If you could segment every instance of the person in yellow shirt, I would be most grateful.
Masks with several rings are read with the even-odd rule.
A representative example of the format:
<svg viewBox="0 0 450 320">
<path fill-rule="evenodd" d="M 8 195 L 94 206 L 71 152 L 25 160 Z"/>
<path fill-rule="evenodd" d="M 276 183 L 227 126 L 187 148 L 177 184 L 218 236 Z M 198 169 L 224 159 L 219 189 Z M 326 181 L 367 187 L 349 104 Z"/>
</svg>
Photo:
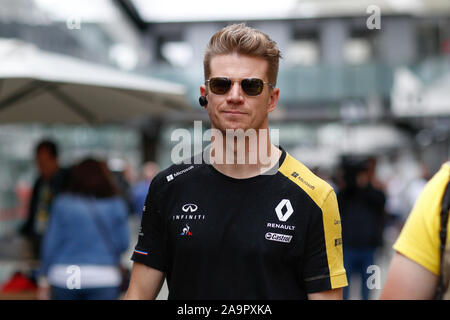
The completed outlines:
<svg viewBox="0 0 450 320">
<path fill-rule="evenodd" d="M 395 251 L 388 274 L 380 299 L 418 300 L 427 299 L 450 299 L 449 275 L 450 271 L 450 238 L 448 234 L 450 229 L 448 220 L 450 201 L 450 161 L 443 164 L 440 169 L 427 184 L 415 204 L 400 234 L 393 247 Z"/>
</svg>

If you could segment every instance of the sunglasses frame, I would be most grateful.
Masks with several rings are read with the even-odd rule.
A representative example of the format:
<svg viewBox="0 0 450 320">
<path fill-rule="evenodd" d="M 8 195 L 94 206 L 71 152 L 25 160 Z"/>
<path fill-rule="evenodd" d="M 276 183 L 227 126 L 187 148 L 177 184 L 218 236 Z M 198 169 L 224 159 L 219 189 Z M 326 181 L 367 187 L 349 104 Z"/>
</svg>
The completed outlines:
<svg viewBox="0 0 450 320">
<path fill-rule="evenodd" d="M 220 95 L 224 95 L 228 93 L 234 84 L 235 82 L 239 82 L 241 88 L 244 93 L 249 96 L 257 96 L 261 94 L 264 88 L 264 84 L 265 84 L 273 89 L 276 87 L 271 83 L 258 78 L 244 78 L 240 80 L 233 80 L 227 77 L 214 77 L 205 81 L 205 83 L 211 91 L 215 94 Z M 249 93 L 245 91 L 244 87 L 242 86 L 242 82 L 245 80 L 258 80 L 262 82 L 263 86 L 261 92 L 255 95 L 249 94 Z M 214 92 L 211 88 L 210 83 L 212 79 L 222 79 L 228 81 L 229 81 L 230 84 L 228 89 L 223 93 L 218 93 Z"/>
</svg>

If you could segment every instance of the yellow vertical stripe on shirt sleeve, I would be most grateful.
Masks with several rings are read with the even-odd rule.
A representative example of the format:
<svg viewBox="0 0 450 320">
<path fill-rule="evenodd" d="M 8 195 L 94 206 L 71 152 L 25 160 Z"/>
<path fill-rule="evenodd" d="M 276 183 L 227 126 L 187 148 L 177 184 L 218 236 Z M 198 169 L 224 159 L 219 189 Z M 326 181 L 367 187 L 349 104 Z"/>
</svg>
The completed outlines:
<svg viewBox="0 0 450 320">
<path fill-rule="evenodd" d="M 303 189 L 322 211 L 322 215 L 326 249 L 331 286 L 333 289 L 346 286 L 348 285 L 343 260 L 343 253 L 341 223 L 337 200 L 335 192 L 328 183 L 318 177 L 300 162 L 292 157 L 287 152 L 286 158 L 279 170 L 284 175 Z"/>
<path fill-rule="evenodd" d="M 340 215 L 338 209 L 337 200 L 335 192 L 331 189 L 322 207 L 322 213 L 327 255 L 330 274 L 331 287 L 336 288 L 348 286 L 346 274 L 343 262 L 343 254 L 342 235 Z"/>
</svg>

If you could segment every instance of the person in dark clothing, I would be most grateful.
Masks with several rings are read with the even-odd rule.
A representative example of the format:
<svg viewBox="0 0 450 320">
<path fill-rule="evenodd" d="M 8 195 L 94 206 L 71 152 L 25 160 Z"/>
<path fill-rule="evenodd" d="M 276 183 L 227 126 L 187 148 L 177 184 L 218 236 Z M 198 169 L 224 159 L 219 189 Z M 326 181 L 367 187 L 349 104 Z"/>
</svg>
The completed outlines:
<svg viewBox="0 0 450 320">
<path fill-rule="evenodd" d="M 35 152 L 36 162 L 39 172 L 39 176 L 35 181 L 29 206 L 27 219 L 20 229 L 20 233 L 29 239 L 32 245 L 33 255 L 35 259 L 39 259 L 40 253 L 41 240 L 46 230 L 52 201 L 55 196 L 64 189 L 67 177 L 68 169 L 60 168 L 58 158 L 58 150 L 57 146 L 53 141 L 47 140 L 42 140 L 36 147 Z"/>
<path fill-rule="evenodd" d="M 156 299 L 165 279 L 169 290 L 168 300 L 209 300 L 338 299 L 342 299 L 342 288 L 348 284 L 343 263 L 340 225 L 332 222 L 340 220 L 335 192 L 330 185 L 312 173 L 307 167 L 270 141 L 268 116 L 276 107 L 280 91 L 276 86 L 276 74 L 281 54 L 275 42 L 265 33 L 242 24 L 232 24 L 216 32 L 209 41 L 204 60 L 205 82 L 200 85 L 200 103 L 208 114 L 214 134 L 211 139 L 211 147 L 180 163 L 172 157 L 173 165 L 157 174 L 152 181 L 142 212 L 141 227 L 132 258 L 133 266 L 130 284 L 124 299 Z M 234 141 L 235 133 L 248 140 L 249 144 Z M 267 145 L 256 144 L 265 140 Z"/>
<path fill-rule="evenodd" d="M 369 289 L 367 285 L 368 274 L 367 268 L 374 263 L 375 252 L 378 247 L 382 246 L 382 236 L 384 221 L 384 212 L 385 196 L 382 190 L 373 185 L 367 161 L 360 161 L 344 165 L 344 180 L 343 186 L 337 194 L 338 202 L 341 214 L 343 241 L 345 246 L 344 255 L 344 266 L 348 273 L 349 287 L 351 283 L 352 274 L 358 274 L 361 282 L 361 295 L 363 300 L 369 300 Z M 344 299 L 348 299 L 349 291 L 348 287 L 343 291 Z"/>
</svg>

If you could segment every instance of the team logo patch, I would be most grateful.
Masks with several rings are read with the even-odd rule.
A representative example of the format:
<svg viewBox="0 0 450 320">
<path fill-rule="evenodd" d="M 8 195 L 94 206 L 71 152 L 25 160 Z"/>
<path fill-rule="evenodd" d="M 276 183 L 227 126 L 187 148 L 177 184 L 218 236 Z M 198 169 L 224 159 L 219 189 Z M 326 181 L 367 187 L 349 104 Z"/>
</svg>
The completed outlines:
<svg viewBox="0 0 450 320">
<path fill-rule="evenodd" d="M 184 169 L 180 171 L 173 173 L 175 174 L 171 174 L 167 176 L 166 177 L 167 181 L 169 182 L 171 181 L 176 177 L 185 173 L 194 168 L 194 166 L 190 166 L 190 167 Z"/>
<path fill-rule="evenodd" d="M 197 205 L 193 204 L 184 204 L 182 208 L 183 212 L 189 212 L 193 213 L 193 212 L 197 211 L 198 207 Z"/>
<path fill-rule="evenodd" d="M 182 219 L 189 220 L 203 220 L 205 219 L 205 215 L 198 212 L 197 212 L 199 208 L 198 205 L 191 203 L 185 203 L 181 208 L 184 213 L 185 214 L 177 215 L 173 215 L 172 218 L 174 220 L 184 220 Z M 195 213 L 197 214 L 192 214 Z"/>
<path fill-rule="evenodd" d="M 293 236 L 292 235 L 288 235 L 275 233 L 267 232 L 265 235 L 265 239 L 267 240 L 281 242 L 286 243 L 290 243 L 292 239 Z"/>
<path fill-rule="evenodd" d="M 190 232 L 190 228 L 188 224 L 186 224 L 182 231 L 183 232 L 179 235 L 186 236 L 192 236 L 192 233 Z"/>
<path fill-rule="evenodd" d="M 282 199 L 275 209 L 275 211 L 279 220 L 284 222 L 287 221 L 294 211 L 292 206 L 290 200 L 286 199 Z M 284 210 L 282 209 L 286 208 L 284 214 L 283 212 Z"/>
</svg>

